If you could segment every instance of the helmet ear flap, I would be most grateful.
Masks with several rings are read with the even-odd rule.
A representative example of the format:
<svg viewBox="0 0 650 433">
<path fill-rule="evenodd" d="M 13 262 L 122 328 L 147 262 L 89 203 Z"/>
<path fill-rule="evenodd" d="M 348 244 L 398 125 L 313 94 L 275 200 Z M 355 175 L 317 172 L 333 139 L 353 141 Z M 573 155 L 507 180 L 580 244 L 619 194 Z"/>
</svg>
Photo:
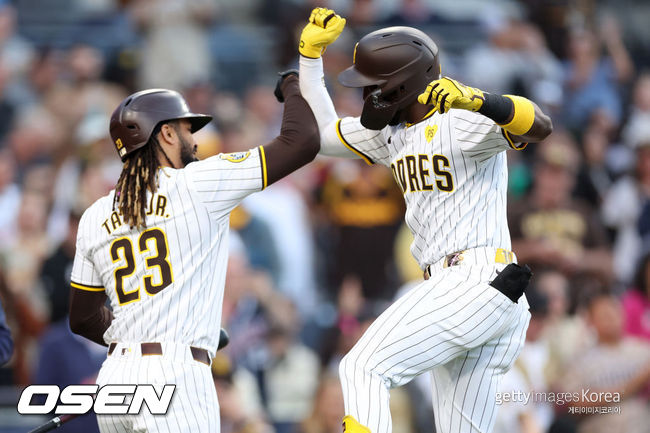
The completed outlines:
<svg viewBox="0 0 650 433">
<path fill-rule="evenodd" d="M 381 89 L 377 88 L 368 94 L 365 98 L 363 108 L 360 119 L 361 124 L 367 129 L 376 130 L 382 130 L 394 117 L 398 110 L 398 105 L 382 102 L 381 95 Z"/>
</svg>

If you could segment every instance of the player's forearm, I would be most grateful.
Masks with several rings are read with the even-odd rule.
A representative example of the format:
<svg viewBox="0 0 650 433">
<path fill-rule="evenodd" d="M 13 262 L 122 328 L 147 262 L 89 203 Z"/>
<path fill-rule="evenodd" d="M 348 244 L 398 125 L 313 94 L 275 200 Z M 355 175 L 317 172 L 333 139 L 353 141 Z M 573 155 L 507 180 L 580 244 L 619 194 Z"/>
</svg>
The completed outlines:
<svg viewBox="0 0 650 433">
<path fill-rule="evenodd" d="M 320 154 L 330 156 L 355 157 L 341 142 L 337 134 L 336 126 L 339 119 L 332 101 L 327 91 L 324 81 L 322 58 L 311 59 L 300 55 L 300 72 L 299 76 L 300 88 L 303 98 L 306 100 L 313 112 L 317 122 L 320 136 L 321 144 Z"/>
<path fill-rule="evenodd" d="M 335 108 L 325 86 L 323 68 L 322 58 L 313 59 L 300 56 L 299 67 L 299 80 L 301 93 L 312 109 L 320 131 L 327 125 L 337 121 L 338 117 Z"/>
<path fill-rule="evenodd" d="M 264 147 L 266 157 L 268 182 L 270 184 L 289 174 L 313 160 L 320 149 L 320 140 L 316 120 L 309 106 L 300 93 L 298 79 L 294 76 L 286 78 L 282 85 L 282 91 L 284 98 L 284 110 L 280 135 Z"/>
<path fill-rule="evenodd" d="M 478 112 L 493 120 L 509 133 L 514 141 L 525 142 L 538 142 L 550 135 L 553 129 L 550 117 L 543 113 L 537 105 L 528 99 L 519 96 L 505 95 L 500 95 L 484 93 L 485 99 Z"/>
<path fill-rule="evenodd" d="M 106 296 L 104 292 L 92 292 L 71 288 L 70 297 L 70 312 L 69 316 L 70 328 L 73 332 L 99 344 L 106 346 L 103 336 L 113 320 L 113 315 L 111 311 L 105 307 Z"/>
</svg>

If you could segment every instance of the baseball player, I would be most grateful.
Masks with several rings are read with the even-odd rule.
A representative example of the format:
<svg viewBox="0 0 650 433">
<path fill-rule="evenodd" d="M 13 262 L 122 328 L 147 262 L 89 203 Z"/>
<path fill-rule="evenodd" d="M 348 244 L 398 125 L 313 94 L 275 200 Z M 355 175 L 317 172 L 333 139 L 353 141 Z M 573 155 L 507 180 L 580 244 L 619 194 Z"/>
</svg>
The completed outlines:
<svg viewBox="0 0 650 433">
<path fill-rule="evenodd" d="M 217 397 L 211 376 L 210 363 L 218 347 L 228 246 L 229 213 L 247 195 L 261 190 L 312 160 L 319 149 L 318 129 L 313 114 L 300 94 L 297 75 L 293 73 L 282 75 L 275 94 L 285 104 L 280 135 L 266 145 L 238 153 L 222 154 L 200 161 L 195 158 L 197 147 L 192 134 L 207 124 L 212 117 L 190 112 L 184 99 L 175 91 L 160 89 L 145 90 L 128 96 L 112 114 L 110 132 L 124 168 L 114 190 L 88 208 L 80 220 L 76 251 L 71 278 L 70 326 L 74 332 L 108 347 L 108 354 L 97 378 L 97 384 L 176 384 L 175 393 L 167 416 L 152 416 L 145 407 L 139 415 L 97 417 L 101 432 L 219 432 Z M 107 296 L 112 309 L 104 306 Z"/>
<path fill-rule="evenodd" d="M 507 149 L 523 150 L 526 142 L 543 140 L 552 130 L 551 121 L 534 103 L 520 96 L 490 94 L 441 76 L 437 45 L 424 33 L 411 27 L 390 27 L 365 35 L 354 48 L 353 65 L 338 76 L 344 86 L 362 88 L 364 102 L 361 117 L 338 117 L 324 85 L 321 54 L 343 29 L 346 21 L 329 9 L 315 8 L 300 37 L 300 90 L 315 114 L 321 135 L 321 154 L 360 158 L 369 164 L 380 163 L 390 168 L 406 199 L 406 222 L 415 237 L 411 250 L 427 279 L 399 299 L 377 319 L 339 365 L 345 401 L 344 432 L 349 433 L 390 433 L 389 389 L 406 383 L 423 372 L 432 372 L 435 420 L 437 432 L 490 432 L 495 419 L 495 395 L 502 375 L 510 368 L 521 349 L 530 315 L 523 292 L 531 275 L 529 268 L 516 265 L 506 221 Z"/>
</svg>

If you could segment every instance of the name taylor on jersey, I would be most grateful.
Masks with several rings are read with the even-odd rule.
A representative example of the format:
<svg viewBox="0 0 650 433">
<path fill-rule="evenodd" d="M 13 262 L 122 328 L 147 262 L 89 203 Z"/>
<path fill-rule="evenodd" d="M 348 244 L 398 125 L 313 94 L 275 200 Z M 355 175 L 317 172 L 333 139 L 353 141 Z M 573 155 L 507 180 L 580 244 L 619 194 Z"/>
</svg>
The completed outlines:
<svg viewBox="0 0 650 433">
<path fill-rule="evenodd" d="M 168 218 L 171 216 L 166 211 L 168 200 L 166 196 L 162 194 L 157 193 L 151 195 L 150 199 L 147 205 L 146 215 L 148 216 L 155 215 L 161 217 Z M 108 218 L 105 219 L 101 225 L 109 235 L 115 230 L 123 225 L 123 221 L 118 211 L 113 211 Z"/>
</svg>

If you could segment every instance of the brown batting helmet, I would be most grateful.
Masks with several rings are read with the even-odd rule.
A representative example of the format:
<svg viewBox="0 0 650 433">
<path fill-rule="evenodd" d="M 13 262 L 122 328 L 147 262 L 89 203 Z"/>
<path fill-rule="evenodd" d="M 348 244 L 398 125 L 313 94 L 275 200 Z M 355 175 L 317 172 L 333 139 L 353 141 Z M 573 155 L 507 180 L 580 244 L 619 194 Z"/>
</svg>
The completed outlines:
<svg viewBox="0 0 650 433">
<path fill-rule="evenodd" d="M 430 82 L 440 77 L 440 67 L 438 59 L 438 46 L 424 33 L 416 28 L 397 26 L 377 30 L 363 37 L 356 45 L 352 66 L 340 73 L 338 77 L 340 84 L 349 87 L 364 87 L 364 104 L 360 122 L 368 129 L 379 130 L 389 124 L 393 125 L 399 122 L 399 112 L 416 101 L 418 96 Z"/>
<path fill-rule="evenodd" d="M 212 120 L 212 117 L 204 114 L 191 113 L 185 100 L 178 92 L 165 89 L 150 89 L 135 93 L 125 98 L 112 114 L 110 125 L 110 133 L 117 151 L 123 162 L 129 154 L 147 144 L 155 129 L 159 124 L 171 120 L 186 119 L 191 122 L 191 133 L 196 132 Z"/>
</svg>

